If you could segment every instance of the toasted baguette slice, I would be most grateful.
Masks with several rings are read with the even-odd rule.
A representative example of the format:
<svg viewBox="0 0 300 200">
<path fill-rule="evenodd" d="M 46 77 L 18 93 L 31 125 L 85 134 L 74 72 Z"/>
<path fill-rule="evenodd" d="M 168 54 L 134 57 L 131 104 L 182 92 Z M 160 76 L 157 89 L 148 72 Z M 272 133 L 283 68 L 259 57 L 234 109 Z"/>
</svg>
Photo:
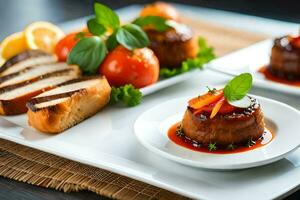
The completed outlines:
<svg viewBox="0 0 300 200">
<path fill-rule="evenodd" d="M 33 98 L 27 103 L 28 111 L 27 113 L 28 117 L 28 123 L 36 129 L 42 132 L 49 133 L 59 133 L 71 127 L 96 113 L 109 102 L 110 96 L 111 88 L 107 81 L 104 77 L 90 77 L 86 78 L 79 78 L 65 83 L 56 88 L 45 92 Z"/>
</svg>

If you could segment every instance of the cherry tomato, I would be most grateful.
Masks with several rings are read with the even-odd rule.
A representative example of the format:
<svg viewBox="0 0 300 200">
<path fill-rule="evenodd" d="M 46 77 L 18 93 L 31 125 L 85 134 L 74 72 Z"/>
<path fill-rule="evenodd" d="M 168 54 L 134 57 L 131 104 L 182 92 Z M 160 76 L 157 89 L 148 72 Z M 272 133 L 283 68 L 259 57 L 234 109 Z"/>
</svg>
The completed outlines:
<svg viewBox="0 0 300 200">
<path fill-rule="evenodd" d="M 91 34 L 84 32 L 75 32 L 67 35 L 58 42 L 55 48 L 55 53 L 58 57 L 59 61 L 61 61 L 65 62 L 67 59 L 67 57 L 71 50 L 79 40 L 79 37 L 77 37 L 77 34 L 82 33 L 83 33 L 83 36 L 87 36 Z"/>
<path fill-rule="evenodd" d="M 168 3 L 160 2 L 155 2 L 155 3 L 147 5 L 143 8 L 140 14 L 140 16 L 144 17 L 145 16 L 157 16 L 162 17 L 166 19 L 178 21 L 179 19 L 179 15 L 175 8 L 169 4 Z"/>
<path fill-rule="evenodd" d="M 104 75 L 107 79 L 110 84 L 114 86 L 121 86 L 127 84 L 132 84 L 137 88 L 141 88 L 154 83 L 157 82 L 159 75 L 159 62 L 153 51 L 148 48 L 134 49 L 136 50 L 131 51 L 127 49 L 122 46 L 118 46 L 107 55 L 105 59 L 100 66 L 99 70 L 100 74 Z"/>
</svg>

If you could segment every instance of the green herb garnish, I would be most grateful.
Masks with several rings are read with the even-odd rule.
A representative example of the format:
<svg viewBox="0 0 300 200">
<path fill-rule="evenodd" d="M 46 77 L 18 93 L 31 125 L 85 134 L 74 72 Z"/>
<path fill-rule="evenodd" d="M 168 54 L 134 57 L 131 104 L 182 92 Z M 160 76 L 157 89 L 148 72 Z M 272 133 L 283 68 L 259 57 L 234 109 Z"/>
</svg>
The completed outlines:
<svg viewBox="0 0 300 200">
<path fill-rule="evenodd" d="M 91 37 L 83 38 L 74 46 L 67 59 L 67 63 L 70 64 L 76 64 L 80 66 L 84 74 L 86 74 L 90 75 L 96 73 L 97 70 L 99 66 L 104 59 L 107 53 L 107 49 L 105 44 L 103 40 L 99 37 L 93 36 Z"/>
<path fill-rule="evenodd" d="M 171 27 L 167 24 L 167 20 L 165 18 L 157 16 L 143 16 L 145 17 L 140 17 L 134 20 L 132 23 L 137 25 L 143 28 L 148 27 L 150 27 L 159 32 L 163 32 L 169 29 Z"/>
<path fill-rule="evenodd" d="M 167 78 L 181 74 L 189 71 L 195 69 L 202 69 L 204 64 L 209 62 L 210 61 L 215 58 L 215 55 L 213 51 L 213 48 L 208 46 L 204 38 L 200 37 L 198 39 L 199 52 L 197 53 L 197 57 L 193 59 L 188 59 L 181 64 L 181 67 L 172 69 L 165 68 L 161 68 L 160 71 L 160 76 L 166 78 Z"/>
<path fill-rule="evenodd" d="M 183 129 L 181 123 L 176 129 L 176 135 L 179 136 L 183 136 Z"/>
<path fill-rule="evenodd" d="M 246 95 L 251 88 L 252 86 L 252 75 L 249 73 L 243 73 L 237 76 L 227 83 L 224 89 L 224 95 L 227 101 L 234 101 L 239 100 L 246 96 Z"/>
<path fill-rule="evenodd" d="M 128 24 L 121 26 L 119 18 L 117 14 L 112 10 L 106 6 L 99 3 L 95 3 L 94 6 L 95 17 L 88 20 L 87 25 L 89 32 L 93 34 L 93 37 L 85 38 L 81 39 L 72 49 L 67 59 L 69 64 L 77 64 L 85 74 L 94 74 L 97 70 L 99 66 L 103 61 L 108 49 L 110 50 L 114 48 L 119 44 L 121 44 L 126 48 L 130 50 L 137 48 L 141 48 L 145 47 L 149 44 L 149 40 L 145 32 L 138 26 L 134 24 Z M 110 36 L 106 35 L 110 34 Z"/>
<path fill-rule="evenodd" d="M 250 147 L 256 144 L 256 142 L 251 139 L 253 138 L 251 138 L 247 141 L 246 146 L 249 147 Z"/>
<path fill-rule="evenodd" d="M 209 151 L 213 151 L 217 150 L 217 148 L 216 143 L 209 143 L 208 148 Z"/>
<path fill-rule="evenodd" d="M 131 107 L 140 104 L 142 96 L 142 93 L 132 85 L 131 84 L 127 84 L 127 85 L 119 87 L 112 87 L 110 102 L 112 104 L 119 102 L 123 102 L 126 105 Z"/>
<path fill-rule="evenodd" d="M 216 88 L 211 88 L 208 86 L 205 87 L 207 88 L 209 93 L 214 94 L 216 93 Z"/>
<path fill-rule="evenodd" d="M 228 150 L 234 150 L 236 147 L 233 143 L 231 145 L 230 143 L 227 147 Z"/>
</svg>

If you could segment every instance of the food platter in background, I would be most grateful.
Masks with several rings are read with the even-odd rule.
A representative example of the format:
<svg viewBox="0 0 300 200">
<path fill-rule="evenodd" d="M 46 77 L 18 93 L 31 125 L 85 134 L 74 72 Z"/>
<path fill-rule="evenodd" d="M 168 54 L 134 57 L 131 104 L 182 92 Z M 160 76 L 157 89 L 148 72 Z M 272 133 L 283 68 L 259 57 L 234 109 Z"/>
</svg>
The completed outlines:
<svg viewBox="0 0 300 200">
<path fill-rule="evenodd" d="M 274 41 L 272 38 L 267 40 L 263 41 L 240 50 L 234 52 L 212 61 L 207 65 L 207 68 L 215 71 L 223 73 L 228 75 L 235 76 L 243 72 L 248 72 L 252 74 L 254 79 L 253 85 L 259 87 L 266 89 L 273 90 L 282 93 L 286 93 L 299 96 L 300 94 L 300 87 L 293 85 L 289 84 L 285 84 L 264 78 L 266 77 L 258 71 L 262 69 L 262 67 L 268 66 L 270 62 L 271 51 Z"/>
</svg>

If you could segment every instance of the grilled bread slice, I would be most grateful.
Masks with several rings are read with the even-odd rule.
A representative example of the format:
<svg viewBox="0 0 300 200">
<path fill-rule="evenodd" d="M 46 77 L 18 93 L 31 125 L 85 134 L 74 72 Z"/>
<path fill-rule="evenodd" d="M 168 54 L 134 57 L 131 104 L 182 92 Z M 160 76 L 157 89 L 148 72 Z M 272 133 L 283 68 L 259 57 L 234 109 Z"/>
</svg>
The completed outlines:
<svg viewBox="0 0 300 200">
<path fill-rule="evenodd" d="M 31 98 L 62 83 L 79 77 L 80 73 L 78 66 L 74 65 L 70 66 L 65 63 L 57 63 L 55 57 L 40 51 L 33 50 L 35 51 L 27 51 L 17 55 L 6 62 L 0 69 L 0 115 L 14 115 L 24 113 L 27 111 L 26 103 Z"/>
<path fill-rule="evenodd" d="M 46 64 L 53 63 L 57 62 L 57 57 L 44 52 L 39 50 L 29 50 L 21 53 L 7 60 L 0 68 L 0 74 L 1 76 L 5 75 L 19 71 L 28 67 L 38 66 L 42 64 Z"/>
<path fill-rule="evenodd" d="M 51 133 L 59 133 L 71 127 L 96 113 L 109 102 L 111 89 L 105 77 L 97 77 L 85 77 L 69 81 L 51 90 L 45 92 L 33 98 L 27 103 L 28 111 L 27 113 L 28 117 L 28 123 L 36 129 L 42 132 Z"/>
</svg>

